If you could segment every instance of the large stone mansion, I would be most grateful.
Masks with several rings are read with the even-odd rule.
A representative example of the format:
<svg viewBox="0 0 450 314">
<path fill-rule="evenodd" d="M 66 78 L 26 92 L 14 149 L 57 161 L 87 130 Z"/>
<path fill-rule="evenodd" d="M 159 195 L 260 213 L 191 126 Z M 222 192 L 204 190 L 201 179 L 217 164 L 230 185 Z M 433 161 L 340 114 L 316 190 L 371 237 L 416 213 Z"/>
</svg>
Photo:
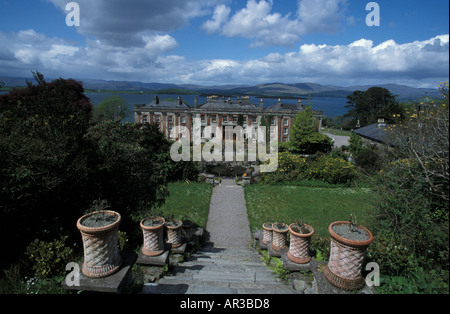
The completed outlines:
<svg viewBox="0 0 450 314">
<path fill-rule="evenodd" d="M 226 126 L 235 126 L 240 125 L 244 128 L 248 127 L 253 128 L 260 126 L 262 117 L 265 117 L 266 121 L 270 121 L 270 126 L 275 126 L 278 131 L 278 142 L 289 142 L 291 131 L 291 124 L 296 115 L 304 109 L 301 99 L 295 104 L 283 104 L 280 99 L 272 106 L 268 108 L 264 108 L 264 104 L 262 98 L 259 104 L 251 104 L 249 96 L 244 96 L 234 99 L 216 96 L 208 96 L 205 104 L 199 104 L 196 96 L 194 107 L 187 105 L 180 96 L 176 101 L 170 100 L 160 100 L 157 95 L 152 103 L 144 105 L 134 105 L 134 122 L 143 124 L 148 123 L 155 123 L 159 125 L 162 133 L 168 138 L 174 140 L 184 137 L 183 130 L 188 130 L 192 135 L 193 125 L 193 118 L 200 118 L 202 130 L 202 138 L 206 140 L 208 137 L 203 135 L 203 129 L 209 125 L 212 129 L 212 136 L 219 131 L 223 131 L 222 135 L 224 139 L 233 139 L 225 132 Z M 171 138 L 171 131 L 177 126 L 181 128 L 181 133 L 178 138 Z M 323 116 L 321 112 L 316 112 L 318 130 L 320 130 Z"/>
</svg>

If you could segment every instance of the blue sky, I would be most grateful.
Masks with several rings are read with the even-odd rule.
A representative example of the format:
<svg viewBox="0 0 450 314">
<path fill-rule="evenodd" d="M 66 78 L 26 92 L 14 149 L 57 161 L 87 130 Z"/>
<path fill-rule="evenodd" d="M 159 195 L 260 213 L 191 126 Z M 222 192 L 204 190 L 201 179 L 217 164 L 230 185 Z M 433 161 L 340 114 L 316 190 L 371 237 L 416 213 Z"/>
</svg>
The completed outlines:
<svg viewBox="0 0 450 314">
<path fill-rule="evenodd" d="M 30 76 L 31 71 L 40 71 L 47 77 L 70 77 L 78 79 L 130 80 L 134 81 L 205 85 L 313 82 L 323 84 L 343 85 L 396 83 L 419 87 L 432 87 L 449 78 L 449 0 L 418 1 L 391 0 L 375 1 L 380 7 L 380 26 L 366 26 L 366 5 L 371 1 L 361 0 L 163 0 L 79 0 L 80 14 L 80 27 L 66 26 L 66 0 L 0 0 L 0 76 Z"/>
</svg>

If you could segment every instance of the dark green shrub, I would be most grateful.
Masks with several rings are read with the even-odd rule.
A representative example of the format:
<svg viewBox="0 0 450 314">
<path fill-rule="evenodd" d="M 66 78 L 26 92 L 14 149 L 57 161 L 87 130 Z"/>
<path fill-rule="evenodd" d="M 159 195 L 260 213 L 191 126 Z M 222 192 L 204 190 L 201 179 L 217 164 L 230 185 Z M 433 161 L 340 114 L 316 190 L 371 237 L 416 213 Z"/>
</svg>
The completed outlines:
<svg viewBox="0 0 450 314">
<path fill-rule="evenodd" d="M 326 153 L 331 151 L 333 146 L 332 139 L 328 137 L 328 136 L 317 131 L 317 119 L 315 118 L 315 114 L 310 107 L 306 107 L 305 109 L 298 113 L 292 122 L 291 138 L 287 145 L 288 145 L 290 151 L 301 154 L 313 154 L 318 152 L 322 152 Z"/>
<path fill-rule="evenodd" d="M 25 254 L 27 256 L 33 271 L 33 276 L 42 279 L 53 277 L 59 275 L 64 274 L 66 264 L 74 261 L 74 252 L 72 248 L 66 245 L 66 242 L 69 236 L 64 236 L 57 240 L 47 242 L 36 239 L 27 246 Z"/>
<path fill-rule="evenodd" d="M 168 194 L 166 183 L 166 164 L 170 162 L 164 154 L 168 143 L 156 127 L 138 125 L 129 123 L 123 124 L 117 121 L 110 120 L 101 122 L 89 129 L 86 138 L 95 149 L 92 155 L 93 159 L 92 173 L 90 179 L 91 190 L 95 192 L 96 198 L 108 200 L 112 210 L 119 212 L 122 216 L 121 230 L 127 233 L 131 243 L 138 241 L 140 236 L 135 226 L 141 219 L 148 215 L 149 211 L 158 207 L 164 203 L 165 198 Z"/>
<path fill-rule="evenodd" d="M 331 184 L 349 184 L 358 177 L 358 173 L 352 163 L 351 163 L 340 158 L 334 158 L 324 155 L 323 155 L 310 165 L 308 169 L 305 174 L 305 177 L 309 179 L 318 179 L 322 180 Z"/>
<path fill-rule="evenodd" d="M 29 83 L 27 88 L 12 91 L 0 97 L 0 214 L 0 237 L 9 239 L 4 244 L 3 250 L 9 253 L 4 255 L 0 263 L 7 263 L 16 259 L 24 252 L 26 245 L 36 238 L 48 241 L 57 236 L 57 230 L 62 227 L 73 231 L 74 223 L 90 201 L 90 191 L 87 184 L 90 170 L 88 163 L 90 148 L 84 137 L 90 125 L 93 106 L 85 95 L 81 84 L 72 80 L 59 79 L 47 84 L 40 73 L 35 74 L 37 85 Z"/>
<path fill-rule="evenodd" d="M 330 252 L 330 238 L 326 237 L 322 237 L 315 235 L 314 235 L 311 240 L 310 250 L 315 257 L 316 261 L 320 261 L 324 262 L 329 260 Z"/>
</svg>

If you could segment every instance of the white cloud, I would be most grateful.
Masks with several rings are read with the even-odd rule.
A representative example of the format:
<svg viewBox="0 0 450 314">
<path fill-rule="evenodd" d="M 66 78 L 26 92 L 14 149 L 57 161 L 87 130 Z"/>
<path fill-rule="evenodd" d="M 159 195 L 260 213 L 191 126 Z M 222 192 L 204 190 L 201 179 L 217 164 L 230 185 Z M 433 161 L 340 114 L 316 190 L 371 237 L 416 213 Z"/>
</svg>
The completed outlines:
<svg viewBox="0 0 450 314">
<path fill-rule="evenodd" d="M 120 47 L 108 44 L 99 40 L 87 40 L 86 46 L 80 47 L 71 42 L 56 38 L 47 37 L 32 30 L 27 30 L 14 33 L 0 33 L 0 47 L 8 47 L 7 51 L 3 52 L 4 48 L 0 48 L 0 57 L 5 54 L 5 58 L 0 58 L 0 68 L 5 68 L 13 69 L 15 74 L 28 76 L 31 70 L 39 70 L 49 77 L 67 76 L 82 78 L 105 78 L 118 77 L 122 73 L 140 73 L 144 71 L 148 72 L 157 66 L 162 55 L 173 50 L 178 44 L 175 39 L 168 35 L 146 35 L 142 37 L 144 47 Z"/>
<path fill-rule="evenodd" d="M 101 79 L 200 84 L 206 85 L 227 84 L 254 84 L 277 81 L 289 83 L 302 82 L 342 85 L 393 83 L 409 84 L 415 86 L 434 85 L 449 78 L 449 34 L 441 35 L 426 40 L 400 44 L 391 40 L 375 45 L 371 40 L 361 39 L 345 45 L 307 44 L 302 45 L 295 51 L 284 53 L 271 53 L 258 59 L 240 60 L 228 59 L 188 60 L 185 57 L 171 54 L 178 44 L 172 36 L 161 34 L 146 34 L 142 36 L 143 47 L 118 47 L 100 40 L 87 39 L 85 46 L 79 46 L 71 42 L 53 37 L 48 37 L 33 30 L 25 30 L 15 33 L 0 33 L 0 67 L 2 75 L 29 76 L 31 70 L 38 70 L 48 77 L 96 78 Z"/>
<path fill-rule="evenodd" d="M 147 35 L 152 35 L 163 32 L 164 33 L 178 29 L 188 24 L 190 19 L 208 14 L 206 9 L 221 2 L 221 0 L 166 0 L 162 1 L 158 0 L 129 0 L 125 1 L 119 0 L 76 0 L 80 7 L 80 27 L 77 28 L 82 35 L 95 38 L 109 45 L 124 47 L 145 45 L 144 38 Z M 53 4 L 66 14 L 65 8 L 68 0 L 47 0 Z"/>
<path fill-rule="evenodd" d="M 251 46 L 255 47 L 260 46 L 279 46 L 292 47 L 301 40 L 301 37 L 307 34 L 319 32 L 331 33 L 336 31 L 340 27 L 341 21 L 344 17 L 344 8 L 347 0 L 299 0 L 297 15 L 295 18 L 291 18 L 291 14 L 283 15 L 279 13 L 271 13 L 273 6 L 273 0 L 248 0 L 245 8 L 241 9 L 229 18 L 231 9 L 223 5 L 217 6 L 212 18 L 203 24 L 203 28 L 209 33 L 216 32 L 228 37 L 241 37 L 253 39 Z"/>
<path fill-rule="evenodd" d="M 211 67 L 211 64 L 216 64 L 213 59 L 207 64 L 198 64 L 197 71 L 190 76 L 198 81 L 194 83 L 206 84 L 235 83 L 248 84 L 266 82 L 280 81 L 288 83 L 308 81 L 323 84 L 344 85 L 394 83 L 432 86 L 449 76 L 449 35 L 435 37 L 429 40 L 400 44 L 390 40 L 375 46 L 371 40 L 362 39 L 346 45 L 324 45 L 306 44 L 301 46 L 298 51 L 284 54 L 272 53 L 263 58 L 237 62 L 223 62 L 221 67 Z M 222 76 L 227 78 L 221 81 Z M 208 75 L 204 75 L 205 69 Z"/>
<path fill-rule="evenodd" d="M 339 27 L 342 19 L 351 19 L 351 17 L 345 17 L 345 11 L 347 0 L 299 0 L 298 18 L 301 22 L 301 30 L 304 34 L 313 33 L 334 33 Z"/>
<path fill-rule="evenodd" d="M 219 31 L 220 29 L 227 20 L 231 10 L 230 8 L 222 4 L 223 5 L 219 5 L 215 8 L 214 13 L 212 19 L 205 22 L 202 27 L 209 33 L 213 33 Z"/>
</svg>

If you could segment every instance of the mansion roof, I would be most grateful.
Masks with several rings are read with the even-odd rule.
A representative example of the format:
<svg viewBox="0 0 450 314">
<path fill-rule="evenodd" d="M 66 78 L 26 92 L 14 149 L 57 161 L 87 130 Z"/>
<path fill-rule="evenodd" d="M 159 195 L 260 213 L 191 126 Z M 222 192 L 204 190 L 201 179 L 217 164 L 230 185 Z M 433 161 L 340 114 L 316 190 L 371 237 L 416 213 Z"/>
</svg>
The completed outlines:
<svg viewBox="0 0 450 314">
<path fill-rule="evenodd" d="M 251 104 L 249 96 L 244 96 L 234 99 L 216 96 L 208 96 L 206 102 L 202 104 L 198 104 L 196 98 L 194 107 L 187 105 L 180 96 L 176 101 L 172 100 L 167 100 L 161 101 L 157 95 L 150 104 L 135 106 L 135 111 L 166 111 L 201 112 L 212 112 L 216 113 L 227 112 L 235 114 L 245 113 L 262 114 L 271 114 L 280 113 L 290 115 L 295 115 L 300 111 L 304 109 L 300 99 L 297 104 L 283 104 L 279 98 L 277 103 L 268 108 L 265 109 L 262 98 L 259 104 Z"/>
</svg>

